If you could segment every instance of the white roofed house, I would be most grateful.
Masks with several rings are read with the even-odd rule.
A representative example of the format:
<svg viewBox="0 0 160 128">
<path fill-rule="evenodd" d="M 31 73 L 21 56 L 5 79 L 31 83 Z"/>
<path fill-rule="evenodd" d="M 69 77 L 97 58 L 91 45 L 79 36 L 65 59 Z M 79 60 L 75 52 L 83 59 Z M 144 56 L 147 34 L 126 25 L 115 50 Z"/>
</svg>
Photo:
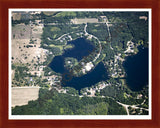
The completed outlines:
<svg viewBox="0 0 160 128">
<path fill-rule="evenodd" d="M 90 71 L 92 68 L 93 67 L 94 67 L 93 63 L 91 62 L 90 62 L 85 65 L 85 69 L 86 71 Z"/>
<path fill-rule="evenodd" d="M 145 16 L 140 16 L 139 19 L 144 19 L 146 21 L 148 18 Z"/>
</svg>

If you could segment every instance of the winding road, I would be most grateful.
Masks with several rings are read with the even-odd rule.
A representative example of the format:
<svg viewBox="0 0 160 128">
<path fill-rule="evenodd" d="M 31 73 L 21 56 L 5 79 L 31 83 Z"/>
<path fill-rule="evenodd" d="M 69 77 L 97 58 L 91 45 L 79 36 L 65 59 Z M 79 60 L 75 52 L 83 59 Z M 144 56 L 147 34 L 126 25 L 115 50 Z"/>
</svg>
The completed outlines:
<svg viewBox="0 0 160 128">
<path fill-rule="evenodd" d="M 94 58 L 93 62 L 95 62 L 99 57 L 101 53 L 102 48 L 101 43 L 97 37 L 91 34 L 89 34 L 86 30 L 87 26 L 87 22 L 84 28 L 84 31 L 86 36 L 91 36 L 97 40 L 99 44 L 100 47 L 99 52 L 95 58 Z"/>
<path fill-rule="evenodd" d="M 110 49 L 113 50 L 113 47 L 111 45 L 111 35 L 108 23 L 109 23 L 107 17 L 106 18 L 106 23 L 105 23 L 107 27 L 108 33 L 109 36 L 108 36 L 110 43 Z"/>
</svg>

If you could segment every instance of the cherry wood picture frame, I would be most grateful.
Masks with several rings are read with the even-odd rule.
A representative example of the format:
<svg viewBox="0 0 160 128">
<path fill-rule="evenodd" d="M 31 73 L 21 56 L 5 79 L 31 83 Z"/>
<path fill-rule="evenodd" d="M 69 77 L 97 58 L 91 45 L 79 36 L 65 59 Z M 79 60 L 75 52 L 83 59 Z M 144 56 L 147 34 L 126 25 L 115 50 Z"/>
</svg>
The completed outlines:
<svg viewBox="0 0 160 128">
<path fill-rule="evenodd" d="M 159 66 L 160 62 L 159 52 L 160 44 L 159 38 L 160 34 L 159 29 L 160 31 L 160 10 L 159 12 L 160 6 L 160 0 L 136 0 L 132 1 L 128 0 L 40 0 L 42 1 L 34 0 L 0 0 L 0 128 L 76 128 L 116 128 L 125 128 L 129 127 L 130 128 L 134 127 L 141 128 L 160 128 L 160 109 L 159 111 L 160 105 L 160 70 Z M 95 8 L 93 9 L 100 8 L 129 8 L 127 9 L 134 8 L 148 8 L 152 9 L 152 38 L 152 79 L 152 103 L 152 120 L 120 120 L 122 119 L 116 120 L 41 120 L 9 120 L 8 115 L 9 115 L 8 110 L 8 100 L 9 96 L 8 92 L 9 84 L 8 80 L 9 78 L 8 69 L 9 61 L 8 63 L 9 50 L 8 52 L 9 46 L 9 17 L 8 19 L 9 13 L 9 8 L 31 8 L 29 9 L 36 8 Z"/>
</svg>

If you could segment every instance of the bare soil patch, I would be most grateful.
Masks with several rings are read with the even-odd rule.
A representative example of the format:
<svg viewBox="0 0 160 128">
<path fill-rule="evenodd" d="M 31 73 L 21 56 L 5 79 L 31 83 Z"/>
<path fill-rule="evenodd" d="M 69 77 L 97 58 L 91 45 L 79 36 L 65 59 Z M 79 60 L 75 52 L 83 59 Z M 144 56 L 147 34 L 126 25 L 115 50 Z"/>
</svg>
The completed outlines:
<svg viewBox="0 0 160 128">
<path fill-rule="evenodd" d="M 12 88 L 11 97 L 12 97 L 12 101 L 11 105 L 12 107 L 24 105 L 28 104 L 28 101 L 34 100 L 38 99 L 39 92 L 39 88 L 37 87 L 20 87 L 18 88 Z"/>
<path fill-rule="evenodd" d="M 20 20 L 21 18 L 21 13 L 12 13 L 13 20 Z"/>
<path fill-rule="evenodd" d="M 93 18 L 88 18 L 80 19 L 74 18 L 76 19 L 72 19 L 71 21 L 73 24 L 77 24 L 90 23 L 99 23 L 98 20 L 99 19 Z"/>
<path fill-rule="evenodd" d="M 40 47 L 41 40 L 40 38 L 43 31 L 43 26 L 41 25 L 30 25 L 20 24 L 13 27 L 12 28 L 12 63 L 27 63 L 34 64 L 38 62 L 44 62 L 46 57 L 45 50 L 41 48 Z M 32 39 L 32 44 L 31 42 Z"/>
<path fill-rule="evenodd" d="M 13 27 L 12 28 L 12 39 L 30 39 L 31 37 L 31 33 L 32 31 L 30 26 L 28 25 L 23 24 L 19 24 Z"/>
</svg>

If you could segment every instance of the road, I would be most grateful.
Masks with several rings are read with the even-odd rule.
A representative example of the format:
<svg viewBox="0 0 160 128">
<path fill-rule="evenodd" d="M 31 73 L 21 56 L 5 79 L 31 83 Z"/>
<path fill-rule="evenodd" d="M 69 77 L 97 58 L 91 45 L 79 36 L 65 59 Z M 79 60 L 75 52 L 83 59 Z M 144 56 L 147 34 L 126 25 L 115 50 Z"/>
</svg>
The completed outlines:
<svg viewBox="0 0 160 128">
<path fill-rule="evenodd" d="M 110 42 L 110 49 L 113 50 L 113 47 L 111 45 L 111 38 L 112 40 L 110 31 L 109 26 L 108 24 L 110 23 L 107 18 L 106 16 L 107 21 L 106 19 L 106 24 L 108 32 L 108 36 L 109 34 L 108 39 Z"/>
<path fill-rule="evenodd" d="M 91 34 L 89 34 L 86 30 L 87 26 L 87 22 L 84 28 L 84 31 L 86 36 L 91 36 L 97 40 L 99 44 L 100 50 L 99 48 L 99 52 L 93 61 L 94 62 L 98 59 L 101 53 L 102 48 L 101 43 L 97 37 Z"/>
<path fill-rule="evenodd" d="M 56 41 L 60 40 L 61 38 L 69 34 L 69 33 L 65 34 L 64 34 L 55 40 Z"/>
<path fill-rule="evenodd" d="M 149 111 L 149 109 L 138 107 L 137 106 L 139 105 L 129 105 L 121 103 L 117 101 L 116 102 L 121 105 L 126 109 L 127 115 L 129 115 L 129 112 L 128 107 L 130 107 L 136 109 L 141 109 L 142 111 L 142 109 L 146 111 Z M 144 102 L 143 101 L 143 103 L 144 103 Z"/>
</svg>

